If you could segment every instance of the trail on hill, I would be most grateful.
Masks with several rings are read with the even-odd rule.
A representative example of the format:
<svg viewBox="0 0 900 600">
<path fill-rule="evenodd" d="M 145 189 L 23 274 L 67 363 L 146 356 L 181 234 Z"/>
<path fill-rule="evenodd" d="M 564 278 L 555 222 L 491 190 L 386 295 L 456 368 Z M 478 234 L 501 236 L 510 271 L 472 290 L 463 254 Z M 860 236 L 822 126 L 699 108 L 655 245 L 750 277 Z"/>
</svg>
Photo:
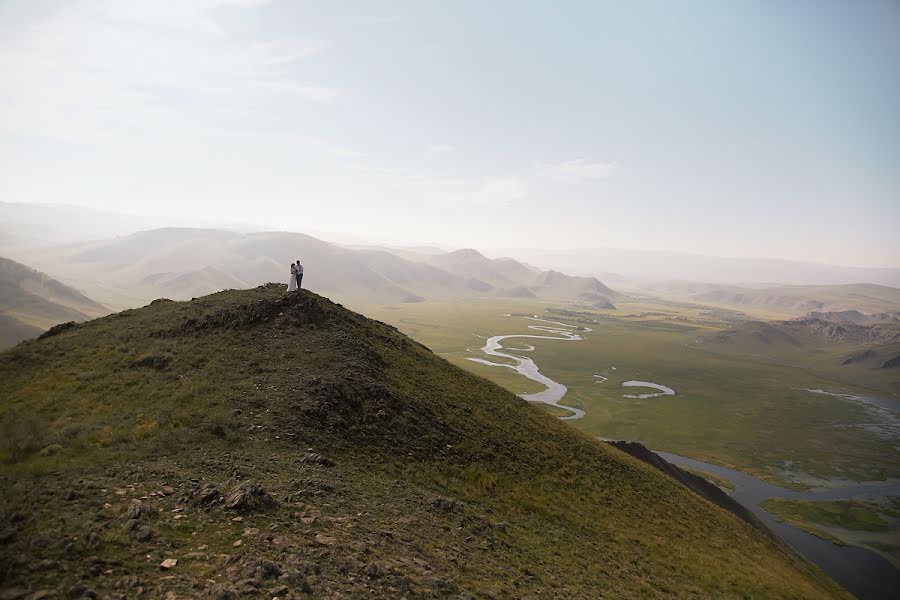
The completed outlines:
<svg viewBox="0 0 900 600">
<path fill-rule="evenodd" d="M 545 385 L 547 389 L 540 392 L 529 394 L 520 394 L 521 398 L 531 402 L 541 402 L 572 413 L 561 418 L 563 420 L 579 419 L 585 415 L 584 411 L 578 408 L 561 405 L 559 402 L 567 392 L 567 387 L 542 374 L 532 359 L 502 352 L 503 347 L 501 343 L 504 339 L 517 338 L 542 339 L 569 341 L 579 341 L 584 340 L 572 327 L 563 323 L 532 317 L 526 317 L 532 320 L 551 324 L 549 325 L 529 325 L 528 329 L 555 334 L 557 336 L 525 334 L 497 335 L 489 338 L 481 349 L 486 355 L 512 359 L 516 364 L 497 363 L 486 359 L 470 357 L 468 360 L 486 365 L 509 368 L 532 380 Z M 522 352 L 533 350 L 533 345 L 526 349 L 508 349 Z M 591 331 L 588 327 L 584 331 Z"/>
</svg>

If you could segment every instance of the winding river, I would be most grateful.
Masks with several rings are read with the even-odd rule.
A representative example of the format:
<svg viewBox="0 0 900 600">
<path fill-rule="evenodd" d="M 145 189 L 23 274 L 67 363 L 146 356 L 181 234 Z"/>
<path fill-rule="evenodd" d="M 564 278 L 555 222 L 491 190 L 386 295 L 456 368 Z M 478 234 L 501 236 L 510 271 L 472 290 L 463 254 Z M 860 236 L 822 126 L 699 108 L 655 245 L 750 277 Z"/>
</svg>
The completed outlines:
<svg viewBox="0 0 900 600">
<path fill-rule="evenodd" d="M 670 453 L 656 451 L 659 456 L 676 465 L 703 470 L 728 480 L 733 484 L 732 497 L 749 509 L 780 539 L 816 565 L 861 600 L 893 599 L 900 588 L 900 572 L 886 559 L 873 551 L 855 546 L 839 546 L 805 532 L 791 525 L 777 521 L 760 504 L 769 497 L 820 501 L 846 499 L 869 495 L 878 496 L 900 495 L 900 478 L 881 482 L 863 482 L 848 486 L 817 491 L 802 492 L 773 485 L 742 472 Z M 525 400 L 544 403 L 568 412 L 560 419 L 567 420 L 583 418 L 584 410 L 559 404 L 568 387 L 541 374 L 534 360 L 502 351 L 527 352 L 534 350 L 534 346 L 504 347 L 501 342 L 507 339 L 522 338 L 568 341 L 584 340 L 573 326 L 536 317 L 526 318 L 546 325 L 528 325 L 529 329 L 552 335 L 522 334 L 499 335 L 488 338 L 481 350 L 485 355 L 511 360 L 513 364 L 472 357 L 466 359 L 490 366 L 508 368 L 547 387 L 542 392 L 519 395 Z M 659 384 L 633 380 L 622 383 L 623 387 L 642 387 L 658 390 L 652 393 L 624 394 L 626 398 L 640 399 L 676 394 L 674 389 Z M 880 402 L 855 397 L 851 399 L 895 410 L 896 404 L 889 407 Z M 596 383 L 604 383 L 608 378 L 595 374 Z M 818 390 L 807 391 L 839 396 L 849 396 Z"/>
<path fill-rule="evenodd" d="M 529 329 L 555 335 L 514 334 L 510 335 L 499 335 L 488 338 L 485 345 L 481 349 L 486 355 L 510 359 L 515 364 L 499 363 L 484 359 L 471 357 L 467 360 L 491 366 L 509 368 L 532 380 L 545 385 L 546 389 L 540 392 L 520 395 L 526 401 L 544 403 L 570 413 L 559 418 L 565 420 L 578 419 L 584 417 L 584 411 L 578 408 L 561 405 L 559 401 L 566 395 L 567 387 L 541 373 L 532 359 L 503 352 L 504 347 L 500 344 L 504 339 L 519 338 L 542 339 L 569 341 L 579 341 L 583 339 L 572 326 L 563 323 L 532 317 L 525 317 L 531 320 L 546 323 L 550 325 L 528 325 Z M 522 348 L 505 348 L 511 351 L 525 352 L 533 350 L 533 346 L 527 344 Z M 585 327 L 583 331 L 592 331 Z"/>
<path fill-rule="evenodd" d="M 849 499 L 864 496 L 881 496 L 900 495 L 900 479 L 892 479 L 881 482 L 862 482 L 852 486 L 804 492 L 783 488 L 755 478 L 742 472 L 667 452 L 654 451 L 672 464 L 702 470 L 730 481 L 734 487 L 730 495 L 749 510 L 783 541 L 823 570 L 831 577 L 861 600 L 889 600 L 895 598 L 900 586 L 900 573 L 887 559 L 872 551 L 856 546 L 840 546 L 810 534 L 800 529 L 777 520 L 759 504 L 770 498 L 782 498 L 819 501 Z"/>
</svg>

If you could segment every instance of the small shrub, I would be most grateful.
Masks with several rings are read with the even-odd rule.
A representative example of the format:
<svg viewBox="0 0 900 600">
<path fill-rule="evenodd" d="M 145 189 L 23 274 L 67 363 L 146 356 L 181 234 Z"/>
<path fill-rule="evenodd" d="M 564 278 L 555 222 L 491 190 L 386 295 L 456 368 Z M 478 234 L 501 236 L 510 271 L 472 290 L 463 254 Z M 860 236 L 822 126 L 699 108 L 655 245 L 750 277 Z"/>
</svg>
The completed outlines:
<svg viewBox="0 0 900 600">
<path fill-rule="evenodd" d="M 33 413 L 13 409 L 6 414 L 0 424 L 0 447 L 13 462 L 17 462 L 29 455 L 42 449 L 45 445 L 47 434 L 47 427 L 45 422 Z"/>
</svg>

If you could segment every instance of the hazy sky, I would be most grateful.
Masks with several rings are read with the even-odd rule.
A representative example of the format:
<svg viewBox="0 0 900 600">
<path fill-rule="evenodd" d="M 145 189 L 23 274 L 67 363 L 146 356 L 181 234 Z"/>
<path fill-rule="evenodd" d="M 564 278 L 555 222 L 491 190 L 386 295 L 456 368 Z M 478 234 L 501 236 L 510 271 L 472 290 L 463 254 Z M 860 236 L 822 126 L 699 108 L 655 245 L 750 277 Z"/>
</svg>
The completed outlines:
<svg viewBox="0 0 900 600">
<path fill-rule="evenodd" d="M 455 246 L 657 248 L 718 255 L 779 257 L 866 266 L 900 266 L 900 4 L 887 0 L 583 2 L 463 1 L 360 2 L 271 0 L 85 1 L 7 0 L 0 2 L 0 201 L 69 203 L 142 214 L 244 221 L 299 231 L 336 231 L 389 242 L 437 242 Z"/>
</svg>

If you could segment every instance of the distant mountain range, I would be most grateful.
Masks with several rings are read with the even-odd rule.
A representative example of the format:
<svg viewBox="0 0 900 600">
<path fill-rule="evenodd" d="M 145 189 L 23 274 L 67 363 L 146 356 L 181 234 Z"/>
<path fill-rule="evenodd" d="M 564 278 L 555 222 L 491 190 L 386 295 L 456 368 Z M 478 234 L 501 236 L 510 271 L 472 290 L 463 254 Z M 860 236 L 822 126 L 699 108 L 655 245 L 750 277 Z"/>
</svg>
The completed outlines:
<svg viewBox="0 0 900 600">
<path fill-rule="evenodd" d="M 329 294 L 344 301 L 387 303 L 470 297 L 538 298 L 610 309 L 621 295 L 593 277 L 574 277 L 555 271 L 544 271 L 510 258 L 489 259 L 473 249 L 436 253 L 408 253 L 408 259 L 383 249 L 356 249 L 335 245 L 303 234 L 281 232 L 243 233 L 214 229 L 166 228 L 140 232 L 107 240 L 58 247 L 48 251 L 30 250 L 29 261 L 38 265 L 52 265 L 55 270 L 82 284 L 93 296 L 123 308 L 161 297 L 188 299 L 223 289 L 249 288 L 268 282 L 287 282 L 290 263 L 300 258 L 307 268 L 303 286 Z"/>
<path fill-rule="evenodd" d="M 54 324 L 70 321 L 83 321 L 110 313 L 108 309 L 74 289 L 46 275 L 18 262 L 0 257 L 0 348 L 8 347 L 22 340 L 34 337 Z"/>
<path fill-rule="evenodd" d="M 762 285 L 769 287 L 780 285 L 831 285 L 867 283 L 900 288 L 900 268 L 875 268 L 853 267 L 777 259 L 738 258 L 709 256 L 669 251 L 604 248 L 561 250 L 549 250 L 522 248 L 488 249 L 493 253 L 513 256 L 545 269 L 557 269 L 571 274 L 595 276 L 621 287 L 621 282 L 638 283 L 671 279 L 708 282 L 717 284 Z"/>
<path fill-rule="evenodd" d="M 757 288 L 684 281 L 665 281 L 645 286 L 646 290 L 666 297 L 684 299 L 703 304 L 713 304 L 746 307 L 768 308 L 774 311 L 800 315 L 812 312 L 828 313 L 824 318 L 831 320 L 846 320 L 852 316 L 837 314 L 849 311 L 892 314 L 900 311 L 900 289 L 872 284 L 786 286 Z"/>
</svg>

